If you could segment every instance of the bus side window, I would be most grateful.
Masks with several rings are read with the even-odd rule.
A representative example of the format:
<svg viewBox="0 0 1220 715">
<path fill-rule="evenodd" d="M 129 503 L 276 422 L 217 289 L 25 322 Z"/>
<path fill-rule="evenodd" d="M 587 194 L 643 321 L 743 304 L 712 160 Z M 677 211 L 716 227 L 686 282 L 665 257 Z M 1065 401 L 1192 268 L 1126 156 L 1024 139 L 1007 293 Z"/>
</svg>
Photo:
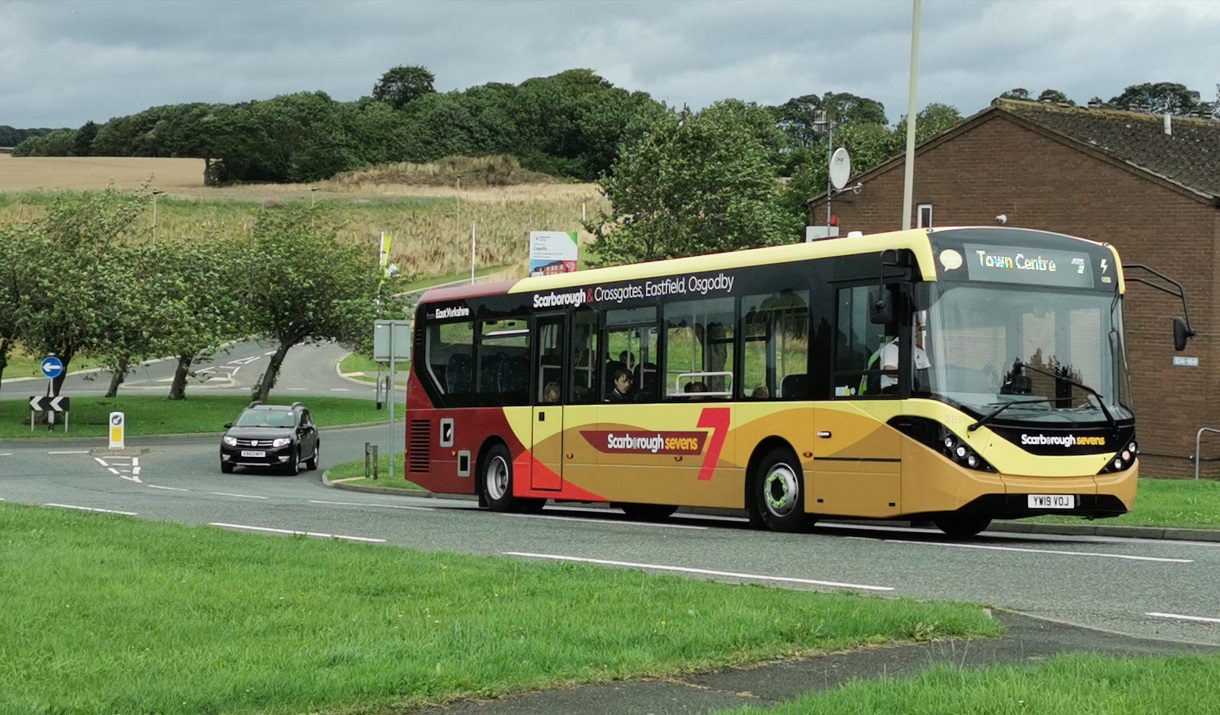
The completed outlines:
<svg viewBox="0 0 1220 715">
<path fill-rule="evenodd" d="M 574 404 L 587 404 L 599 402 L 602 396 L 598 386 L 600 361 L 595 358 L 598 354 L 598 316 L 595 310 L 587 308 L 575 310 L 572 317 L 571 363 L 573 367 L 571 371 L 572 387 L 569 397 L 570 402 Z"/>
<path fill-rule="evenodd" d="M 810 325 L 809 294 L 808 290 L 782 290 L 776 293 L 747 296 L 742 299 L 743 364 L 742 368 L 743 396 L 749 399 L 808 399 L 810 395 L 808 376 L 811 337 Z"/>
</svg>

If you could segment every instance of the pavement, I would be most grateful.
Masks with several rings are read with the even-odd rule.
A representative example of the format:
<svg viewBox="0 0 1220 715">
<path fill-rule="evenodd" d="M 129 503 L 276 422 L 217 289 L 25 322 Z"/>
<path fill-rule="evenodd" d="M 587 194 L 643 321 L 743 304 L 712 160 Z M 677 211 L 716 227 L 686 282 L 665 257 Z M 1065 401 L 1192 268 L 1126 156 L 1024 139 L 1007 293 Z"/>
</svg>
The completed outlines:
<svg viewBox="0 0 1220 715">
<path fill-rule="evenodd" d="M 973 669 L 996 665 L 1038 664 L 1061 653 L 1083 652 L 1114 657 L 1220 654 L 1220 647 L 1160 640 L 1144 639 L 1031 617 L 1012 611 L 992 610 L 990 614 L 1006 628 L 1003 637 L 939 641 L 874 647 L 772 661 L 748 666 L 645 679 L 535 691 L 489 700 L 461 700 L 441 706 L 398 711 L 403 715 L 542 715 L 580 713 L 603 715 L 688 715 L 751 706 L 770 707 L 812 692 L 828 690 L 856 680 L 912 677 L 939 665 Z M 995 522 L 988 531 L 1204 541 L 1220 542 L 1220 531 L 1117 526 L 1101 524 L 1042 524 L 1022 522 Z M 331 480 L 324 473 L 322 482 L 333 488 L 428 498 L 431 492 L 357 485 Z M 711 510 L 688 510 L 702 514 Z"/>
</svg>

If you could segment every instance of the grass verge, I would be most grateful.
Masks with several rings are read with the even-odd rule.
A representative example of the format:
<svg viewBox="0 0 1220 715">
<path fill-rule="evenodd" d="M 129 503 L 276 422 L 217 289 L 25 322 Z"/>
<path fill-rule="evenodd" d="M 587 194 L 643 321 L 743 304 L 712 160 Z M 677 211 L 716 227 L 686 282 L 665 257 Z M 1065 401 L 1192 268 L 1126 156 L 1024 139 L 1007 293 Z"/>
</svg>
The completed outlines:
<svg viewBox="0 0 1220 715">
<path fill-rule="evenodd" d="M 854 683 L 831 691 L 802 697 L 773 708 L 748 707 L 719 713 L 786 715 L 814 713 L 918 713 L 922 715 L 957 715 L 961 713 L 1037 713 L 1045 715 L 1082 715 L 1086 713 L 1174 713 L 1178 715 L 1208 715 L 1220 711 L 1220 692 L 1214 687 L 1220 667 L 1220 658 L 1186 656 L 1163 658 L 1113 659 L 1092 655 L 1074 654 L 1057 657 L 1039 666 L 997 666 L 974 672 L 941 665 L 915 678 Z"/>
<path fill-rule="evenodd" d="M 65 433 L 61 415 L 52 432 L 38 423 L 30 430 L 28 402 L 25 398 L 0 400 L 0 438 L 61 438 L 107 436 L 110 412 L 125 412 L 126 436 L 222 432 L 224 423 L 232 421 L 251 400 L 241 395 L 222 396 L 214 395 L 188 396 L 187 400 L 171 401 L 162 396 L 121 395 L 111 399 L 99 397 L 72 397 L 69 430 Z M 300 400 L 308 406 L 317 424 L 322 427 L 375 422 L 384 419 L 385 412 L 378 412 L 372 400 L 331 397 L 311 397 Z M 268 401 L 273 404 L 291 404 L 295 399 L 273 396 Z"/>
<path fill-rule="evenodd" d="M 889 641 L 998 635 L 1000 627 L 978 607 L 718 583 L 625 570 L 407 550 L 349 542 L 264 536 L 0 503 L 0 598 L 6 605 L 0 612 L 0 712 L 124 712 L 225 713 L 378 712 L 464 697 L 489 697 L 534 688 L 667 674 Z"/>
<path fill-rule="evenodd" d="M 360 486 L 381 487 L 399 489 L 406 491 L 419 491 L 423 488 L 404 479 L 404 456 L 396 455 L 393 472 L 391 475 L 388 455 L 380 455 L 378 461 L 378 479 L 365 478 L 365 464 L 363 460 L 338 465 L 327 470 L 327 476 L 332 481 L 342 479 L 347 483 Z"/>
<path fill-rule="evenodd" d="M 1140 478 L 1134 511 L 1118 517 L 1090 522 L 1070 517 L 1041 517 L 1029 520 L 1037 523 L 1080 524 L 1094 523 L 1100 525 L 1211 529 L 1220 528 L 1220 482 L 1199 480 L 1173 479 Z"/>
</svg>

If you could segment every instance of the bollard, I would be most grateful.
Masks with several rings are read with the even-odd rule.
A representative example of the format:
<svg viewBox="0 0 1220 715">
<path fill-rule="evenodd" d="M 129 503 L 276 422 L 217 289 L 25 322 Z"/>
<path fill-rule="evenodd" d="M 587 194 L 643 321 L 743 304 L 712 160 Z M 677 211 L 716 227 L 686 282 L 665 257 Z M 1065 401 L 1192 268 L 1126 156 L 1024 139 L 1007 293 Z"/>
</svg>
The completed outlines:
<svg viewBox="0 0 1220 715">
<path fill-rule="evenodd" d="M 378 452 L 378 446 L 370 443 L 366 442 L 364 446 L 364 476 L 366 479 L 371 478 L 377 480 L 379 475 Z"/>
<path fill-rule="evenodd" d="M 125 416 L 123 412 L 111 412 L 109 418 L 109 450 L 121 450 L 125 449 Z"/>
</svg>

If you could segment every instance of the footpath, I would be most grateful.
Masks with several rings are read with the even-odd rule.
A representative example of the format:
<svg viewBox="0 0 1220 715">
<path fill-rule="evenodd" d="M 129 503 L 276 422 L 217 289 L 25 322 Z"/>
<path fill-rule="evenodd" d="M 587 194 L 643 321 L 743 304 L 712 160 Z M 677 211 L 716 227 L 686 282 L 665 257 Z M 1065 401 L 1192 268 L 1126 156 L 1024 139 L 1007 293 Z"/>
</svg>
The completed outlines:
<svg viewBox="0 0 1220 715">
<path fill-rule="evenodd" d="M 955 640 L 875 647 L 767 662 L 750 666 L 676 675 L 664 678 L 634 680 L 530 692 L 492 700 L 463 700 L 443 706 L 401 711 L 402 715 L 553 715 L 576 713 L 604 715 L 692 715 L 748 706 L 771 707 L 809 693 L 831 689 L 858 680 L 913 677 L 938 665 L 974 669 L 995 665 L 1037 664 L 1062 653 L 1081 652 L 1117 657 L 1220 654 L 1220 647 L 1138 638 L 1039 619 L 1009 611 L 993 610 L 992 614 L 1007 630 L 1001 638 Z M 996 522 L 987 531 L 1219 542 L 1220 531 L 1093 525 Z M 330 480 L 324 473 L 322 482 L 333 488 L 415 497 L 432 497 L 431 492 L 359 485 Z"/>
</svg>

